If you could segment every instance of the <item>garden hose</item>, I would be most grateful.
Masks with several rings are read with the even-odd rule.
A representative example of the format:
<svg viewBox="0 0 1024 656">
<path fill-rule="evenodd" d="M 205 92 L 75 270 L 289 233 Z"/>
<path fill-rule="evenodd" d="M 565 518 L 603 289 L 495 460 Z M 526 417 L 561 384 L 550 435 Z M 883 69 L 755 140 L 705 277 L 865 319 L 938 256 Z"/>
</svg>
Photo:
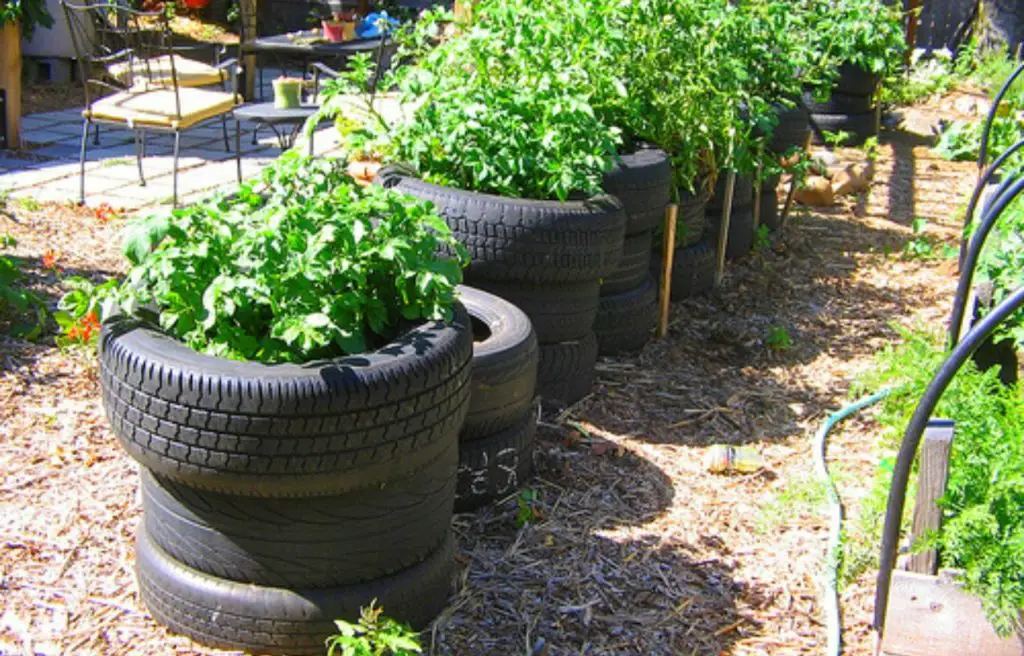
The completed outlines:
<svg viewBox="0 0 1024 656">
<path fill-rule="evenodd" d="M 829 473 L 825 457 L 827 436 L 835 425 L 849 416 L 862 410 L 886 398 L 890 394 L 890 389 L 884 389 L 844 407 L 829 416 L 815 436 L 814 448 L 815 468 L 818 476 L 826 486 L 829 503 L 829 536 L 826 557 L 826 571 L 822 594 L 822 605 L 825 610 L 828 635 L 826 656 L 834 656 L 840 655 L 841 631 L 838 602 L 837 583 L 842 515 L 842 505 L 835 485 Z"/>
</svg>

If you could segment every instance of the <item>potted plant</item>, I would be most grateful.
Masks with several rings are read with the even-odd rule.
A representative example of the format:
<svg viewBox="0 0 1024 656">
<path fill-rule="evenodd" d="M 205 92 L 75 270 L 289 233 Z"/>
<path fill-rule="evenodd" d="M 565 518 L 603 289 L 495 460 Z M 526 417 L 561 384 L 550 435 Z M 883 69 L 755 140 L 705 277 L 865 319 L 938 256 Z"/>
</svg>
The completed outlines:
<svg viewBox="0 0 1024 656">
<path fill-rule="evenodd" d="M 322 27 L 324 36 L 327 40 L 335 43 L 355 39 L 355 31 L 359 18 L 358 13 L 353 10 L 341 10 L 333 12 L 331 16 L 322 20 Z"/>
<path fill-rule="evenodd" d="M 284 109 L 293 109 L 298 108 L 301 104 L 301 96 L 304 80 L 300 78 L 286 76 L 282 75 L 272 81 L 275 108 Z"/>
</svg>

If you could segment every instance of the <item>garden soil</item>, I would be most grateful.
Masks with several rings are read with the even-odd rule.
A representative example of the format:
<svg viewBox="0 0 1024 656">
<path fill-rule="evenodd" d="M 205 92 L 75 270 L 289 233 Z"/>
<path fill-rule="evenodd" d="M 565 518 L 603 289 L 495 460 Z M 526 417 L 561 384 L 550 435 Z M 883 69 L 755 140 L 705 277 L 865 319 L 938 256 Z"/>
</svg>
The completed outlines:
<svg viewBox="0 0 1024 656">
<path fill-rule="evenodd" d="M 956 242 L 960 212 L 974 180 L 974 165 L 949 163 L 932 157 L 924 136 L 884 131 L 870 190 L 814 211 L 798 206 L 773 244 L 729 265 L 722 287 L 704 296 L 673 305 L 669 336 L 631 357 L 603 358 L 592 395 L 560 414 L 543 417 L 536 456 L 535 501 L 513 497 L 455 520 L 459 569 L 449 606 L 423 640 L 430 654 L 488 654 L 818 654 L 826 641 L 819 594 L 826 538 L 824 507 L 815 502 L 810 438 L 829 413 L 850 400 L 850 384 L 878 350 L 897 339 L 896 326 L 942 326 L 955 284 L 955 265 L 950 259 L 909 259 L 902 254 L 915 217 L 925 218 L 937 252 Z M 137 470 L 110 432 L 102 409 L 94 352 L 58 352 L 48 335 L 36 345 L 0 336 L 0 654 L 224 654 L 195 645 L 157 625 L 139 601 L 133 569 L 134 534 L 140 519 Z M 124 221 L 67 206 L 22 207 L 11 204 L 0 220 L 0 233 L 14 236 L 37 291 L 55 303 L 61 276 L 76 273 L 100 279 L 119 270 L 116 235 Z M 858 505 L 878 467 L 877 428 L 869 411 L 835 432 L 829 451 L 849 517 L 856 521 Z M 842 590 L 847 654 L 870 654 L 873 571 Z M 710 444 L 749 444 L 764 462 L 758 473 L 722 475 L 707 472 L 702 461 Z M 843 162 L 862 162 L 864 153 L 851 148 L 838 153 Z M 42 270 L 41 259 L 50 250 L 60 271 Z M 928 107 L 917 109 L 917 118 L 939 115 Z"/>
</svg>

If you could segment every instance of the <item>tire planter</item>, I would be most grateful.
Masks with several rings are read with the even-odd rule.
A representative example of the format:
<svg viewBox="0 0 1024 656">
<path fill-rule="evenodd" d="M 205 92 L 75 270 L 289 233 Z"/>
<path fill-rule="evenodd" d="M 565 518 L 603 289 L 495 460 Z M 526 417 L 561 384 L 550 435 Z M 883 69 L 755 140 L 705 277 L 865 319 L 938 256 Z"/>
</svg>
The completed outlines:
<svg viewBox="0 0 1024 656">
<path fill-rule="evenodd" d="M 528 480 L 532 472 L 532 463 L 534 440 L 537 423 L 535 413 L 530 409 L 518 421 L 488 436 L 463 442 L 460 446 L 456 488 L 455 505 L 456 512 L 467 512 L 513 493 Z"/>
<path fill-rule="evenodd" d="M 325 638 L 337 632 L 334 620 L 340 618 L 355 620 L 359 615 L 359 609 L 374 598 L 386 609 L 388 616 L 421 629 L 444 608 L 454 568 L 454 543 L 449 534 L 441 545 L 423 561 L 397 573 L 368 583 L 293 590 L 224 580 L 185 566 L 171 558 L 150 538 L 145 530 L 140 530 L 136 547 L 136 560 L 140 597 L 156 620 L 204 645 L 262 653 L 287 654 L 323 654 Z"/>
<path fill-rule="evenodd" d="M 740 258 L 746 255 L 751 251 L 754 241 L 753 208 L 749 207 L 735 209 L 730 218 L 726 247 L 726 258 L 732 260 Z M 712 223 L 709 219 L 712 234 L 710 236 L 712 243 L 717 242 L 720 217 Z"/>
<path fill-rule="evenodd" d="M 649 230 L 662 224 L 664 219 L 665 209 L 671 198 L 672 170 L 670 159 L 665 152 L 650 145 L 642 145 L 638 150 L 621 156 L 614 164 L 613 168 L 604 175 L 603 187 L 606 192 L 618 198 L 622 204 L 627 217 L 625 235 L 632 235 Z"/>
<path fill-rule="evenodd" d="M 839 71 L 839 77 L 834 88 L 834 92 L 855 96 L 870 96 L 874 94 L 881 80 L 881 76 L 869 72 L 848 62 L 841 65 Z"/>
<path fill-rule="evenodd" d="M 671 301 L 678 301 L 698 295 L 713 288 L 715 265 L 715 251 L 712 239 L 709 237 L 691 246 L 676 249 L 673 258 Z M 660 282 L 661 278 L 662 260 L 660 255 L 653 255 L 652 260 L 652 273 L 655 280 Z"/>
<path fill-rule="evenodd" d="M 772 140 L 769 145 L 770 150 L 775 153 L 781 154 L 792 148 L 803 148 L 806 142 L 807 134 L 809 130 L 809 116 L 807 108 L 798 103 L 794 108 L 777 107 L 776 110 L 779 120 L 774 132 Z"/>
<path fill-rule="evenodd" d="M 473 323 L 475 342 L 473 347 L 471 389 L 468 412 L 460 436 L 460 443 L 493 434 L 515 424 L 525 415 L 533 412 L 539 354 L 537 338 L 529 319 L 519 308 L 505 300 L 472 287 L 460 286 L 459 293 Z"/>
<path fill-rule="evenodd" d="M 527 282 L 513 283 L 501 283 L 485 281 L 479 281 L 473 284 L 482 290 L 506 300 L 524 313 L 532 324 L 540 343 L 554 343 L 579 339 L 591 331 L 597 313 L 600 284 L 596 281 L 556 284 L 540 284 Z"/>
<path fill-rule="evenodd" d="M 426 467 L 456 442 L 468 408 L 472 338 L 466 309 L 457 306 L 453 323 L 427 322 L 413 327 L 390 344 L 374 352 L 301 365 L 232 361 L 201 354 L 157 331 L 125 320 L 105 327 L 100 343 L 100 369 L 104 403 L 113 431 L 133 458 L 156 474 L 201 490 L 257 497 L 331 496 L 394 482 Z"/>
<path fill-rule="evenodd" d="M 688 246 L 699 242 L 703 237 L 706 227 L 705 211 L 710 198 L 710 193 L 699 182 L 696 193 L 692 193 L 682 188 L 679 189 L 679 200 L 677 218 L 677 231 L 676 240 L 677 246 Z M 655 243 L 655 252 L 660 251 L 662 242 L 659 238 Z"/>
<path fill-rule="evenodd" d="M 544 401 L 552 405 L 566 406 L 575 403 L 587 395 L 590 391 L 596 376 L 595 368 L 598 355 L 597 337 L 592 332 L 580 340 L 555 344 L 541 344 L 537 383 L 538 391 Z"/>
<path fill-rule="evenodd" d="M 583 201 L 558 202 L 509 198 L 434 185 L 409 176 L 394 167 L 386 167 L 378 174 L 377 183 L 423 200 L 432 201 L 453 232 L 454 237 L 468 248 L 471 260 L 465 279 L 473 285 L 480 281 L 509 282 L 561 283 L 595 281 L 615 270 L 622 253 L 622 244 L 627 219 L 621 203 L 612 196 L 599 196 Z"/>
<path fill-rule="evenodd" d="M 602 297 L 594 329 L 597 338 L 599 355 L 612 355 L 640 349 L 648 342 L 657 323 L 657 289 L 654 281 L 648 274 L 642 285 L 623 293 Z"/>
<path fill-rule="evenodd" d="M 621 293 L 635 288 L 643 284 L 649 273 L 653 239 L 652 231 L 648 230 L 637 234 L 627 236 L 624 241 L 623 254 L 617 270 L 605 277 L 601 282 L 600 292 L 602 296 Z"/>
<path fill-rule="evenodd" d="M 753 206 L 753 175 L 737 175 L 734 182 L 733 210 Z M 724 172 L 719 175 L 713 195 L 709 200 L 706 207 L 706 212 L 710 218 L 720 218 L 725 199 L 727 176 Z"/>
<path fill-rule="evenodd" d="M 869 111 L 857 114 L 811 114 L 811 125 L 813 133 L 813 142 L 817 144 L 825 143 L 824 132 L 833 132 L 846 131 L 852 135 L 851 139 L 844 145 L 851 146 L 862 145 L 867 138 L 878 135 L 880 118 L 879 108 L 877 107 Z"/>
<path fill-rule="evenodd" d="M 780 200 L 780 196 L 778 186 L 780 177 L 776 176 L 765 181 L 761 191 L 761 200 L 759 221 L 760 225 L 764 225 L 773 231 L 777 230 L 779 226 L 781 217 L 781 211 L 779 206 Z"/>
<path fill-rule="evenodd" d="M 448 533 L 454 498 L 458 448 L 453 444 L 434 461 L 418 472 L 380 488 L 338 496 L 295 499 L 264 499 L 200 491 L 142 471 L 142 493 L 145 530 L 149 539 L 169 557 L 190 568 L 228 580 L 259 585 L 292 588 L 330 587 L 377 580 L 417 564 L 442 545 Z M 391 539 L 396 533 L 405 536 L 400 540 Z"/>
<path fill-rule="evenodd" d="M 803 103 L 812 114 L 858 114 L 872 110 L 873 100 L 871 95 L 849 95 L 835 90 L 826 101 L 816 101 L 812 92 L 805 92 L 803 96 Z"/>
</svg>

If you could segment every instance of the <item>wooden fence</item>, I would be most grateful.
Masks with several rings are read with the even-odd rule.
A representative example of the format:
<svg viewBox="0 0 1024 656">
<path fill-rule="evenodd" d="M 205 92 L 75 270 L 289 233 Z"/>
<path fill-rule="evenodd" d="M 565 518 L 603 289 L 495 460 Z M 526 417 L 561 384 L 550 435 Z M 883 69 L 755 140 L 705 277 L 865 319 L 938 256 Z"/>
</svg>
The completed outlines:
<svg viewBox="0 0 1024 656">
<path fill-rule="evenodd" d="M 916 47 L 932 50 L 946 48 L 953 50 L 964 43 L 970 35 L 970 27 L 976 12 L 978 0 L 923 0 L 918 29 Z"/>
</svg>

